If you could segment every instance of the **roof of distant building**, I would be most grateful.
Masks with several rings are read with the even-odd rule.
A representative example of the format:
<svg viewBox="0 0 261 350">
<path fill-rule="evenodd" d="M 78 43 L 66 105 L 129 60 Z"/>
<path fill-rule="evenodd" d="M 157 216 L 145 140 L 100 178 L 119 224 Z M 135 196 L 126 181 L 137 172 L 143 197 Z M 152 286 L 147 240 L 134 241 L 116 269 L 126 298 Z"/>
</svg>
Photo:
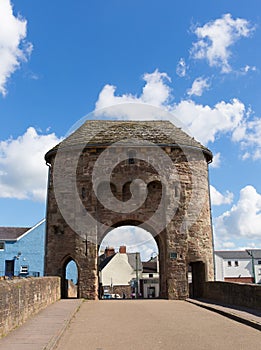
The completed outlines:
<svg viewBox="0 0 261 350">
<path fill-rule="evenodd" d="M 5 241 L 14 241 L 16 240 L 26 232 L 31 229 L 29 228 L 31 227 L 0 227 L 0 240 Z"/>
<path fill-rule="evenodd" d="M 0 240 L 3 241 L 15 241 L 20 239 L 25 234 L 29 233 L 38 227 L 45 222 L 45 219 L 42 219 L 42 220 L 32 227 L 0 227 Z"/>
<path fill-rule="evenodd" d="M 142 264 L 140 256 L 140 255 L 139 251 L 138 253 L 127 253 L 128 259 L 129 264 L 130 264 L 134 271 L 135 269 L 136 271 L 136 266 L 138 267 L 138 271 L 142 271 Z M 137 256 L 137 263 L 136 260 L 136 254 Z"/>
<path fill-rule="evenodd" d="M 128 145 L 131 142 L 135 147 L 135 143 L 133 139 L 138 139 L 150 142 L 157 145 L 164 146 L 180 146 L 189 147 L 202 150 L 204 153 L 208 161 L 212 161 L 212 152 L 201 144 L 178 127 L 169 121 L 123 121 L 101 120 L 88 120 L 58 145 L 57 145 L 46 154 L 45 158 L 47 162 L 53 154 L 55 154 L 59 147 L 66 149 L 93 147 L 106 147 L 116 142 L 121 142 Z"/>
<path fill-rule="evenodd" d="M 157 261 L 155 261 L 149 260 L 151 261 L 143 262 L 142 263 L 143 269 L 143 273 L 157 273 Z"/>
<path fill-rule="evenodd" d="M 215 251 L 215 254 L 223 258 L 224 259 L 247 259 L 251 258 L 250 254 L 254 256 L 252 257 L 255 259 L 261 259 L 261 249 L 250 249 L 246 250 L 230 251 Z"/>
<path fill-rule="evenodd" d="M 101 271 L 112 259 L 116 254 L 117 253 L 115 253 L 107 257 L 106 258 L 105 254 L 102 254 L 99 258 L 99 270 Z"/>
</svg>

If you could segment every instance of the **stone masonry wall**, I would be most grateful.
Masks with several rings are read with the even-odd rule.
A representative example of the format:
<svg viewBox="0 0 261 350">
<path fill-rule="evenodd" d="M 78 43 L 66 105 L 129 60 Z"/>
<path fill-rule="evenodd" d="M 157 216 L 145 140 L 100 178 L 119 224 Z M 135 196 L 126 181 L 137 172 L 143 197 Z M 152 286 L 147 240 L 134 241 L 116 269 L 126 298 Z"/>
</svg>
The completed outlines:
<svg viewBox="0 0 261 350">
<path fill-rule="evenodd" d="M 261 310 L 261 286 L 256 284 L 246 284 L 229 282 L 225 282 L 219 281 L 214 282 L 206 282 L 204 286 L 204 291 L 202 297 L 203 298 L 224 303 L 226 304 L 242 306 Z"/>
<path fill-rule="evenodd" d="M 149 162 L 150 148 L 143 147 L 138 150 L 148 161 L 137 159 L 131 164 L 126 161 L 121 161 L 114 167 L 110 177 L 110 188 L 116 198 L 124 204 L 131 198 L 130 183 L 135 179 L 142 179 L 147 187 L 147 198 L 139 209 L 128 212 L 118 212 L 110 210 L 98 200 L 93 190 L 92 177 L 94 166 L 97 166 L 101 186 L 96 189 L 107 201 L 113 200 L 102 186 L 110 172 L 110 154 L 96 165 L 97 160 L 103 151 L 102 148 L 90 147 L 83 150 L 78 160 L 76 175 L 76 193 L 71 194 L 69 188 L 75 189 L 69 184 L 75 176 L 75 165 L 71 163 L 74 152 L 65 151 L 59 158 L 58 176 L 62 185 L 60 189 L 54 181 L 57 177 L 53 175 L 55 157 L 49 160 L 50 164 L 48 195 L 47 228 L 45 267 L 46 275 L 51 276 L 55 275 L 65 279 L 65 267 L 69 260 L 74 260 L 78 268 L 79 298 L 97 299 L 98 293 L 97 255 L 100 243 L 108 232 L 108 227 L 112 228 L 127 225 L 141 226 L 154 235 L 159 247 L 160 283 L 160 296 L 169 299 L 186 299 L 188 295 L 188 268 L 189 264 L 201 261 L 205 264 L 206 280 L 213 280 L 213 254 L 208 181 L 208 165 L 203 155 L 197 151 L 190 150 L 186 156 L 181 149 L 168 147 L 163 148 L 172 162 L 166 165 L 161 157 L 157 160 L 159 169 L 163 169 L 167 177 L 168 184 L 175 191 L 166 191 L 162 207 L 159 206 L 166 186 L 161 181 L 161 176 Z M 128 154 L 128 149 L 123 146 L 111 150 L 117 155 Z M 91 226 L 86 224 L 85 216 L 89 213 L 97 224 Z M 80 199 L 81 206 L 73 202 L 74 197 Z M 61 206 L 66 214 L 66 221 L 61 211 Z M 57 195 L 61 198 L 59 207 L 57 201 Z M 174 214 L 170 208 L 178 207 Z M 69 226 L 68 222 L 73 223 L 73 229 Z"/>
<path fill-rule="evenodd" d="M 60 299 L 60 279 L 57 277 L 45 277 L 41 278 L 34 278 L 22 279 L 6 280 L 0 281 L 0 337 L 5 335 L 13 329 L 25 322 L 28 318 L 47 306 Z"/>
</svg>

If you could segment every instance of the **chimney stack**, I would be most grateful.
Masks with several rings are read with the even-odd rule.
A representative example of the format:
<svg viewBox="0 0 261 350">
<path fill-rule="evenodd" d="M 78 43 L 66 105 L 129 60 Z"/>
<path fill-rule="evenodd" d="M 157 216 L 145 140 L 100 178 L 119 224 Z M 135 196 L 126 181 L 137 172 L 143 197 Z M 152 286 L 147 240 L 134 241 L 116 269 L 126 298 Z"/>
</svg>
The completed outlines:
<svg viewBox="0 0 261 350">
<path fill-rule="evenodd" d="M 115 249 L 112 247 L 106 247 L 105 252 L 105 254 L 106 258 L 115 254 Z"/>
<path fill-rule="evenodd" d="M 126 246 L 120 246 L 119 251 L 120 254 L 126 254 Z"/>
</svg>

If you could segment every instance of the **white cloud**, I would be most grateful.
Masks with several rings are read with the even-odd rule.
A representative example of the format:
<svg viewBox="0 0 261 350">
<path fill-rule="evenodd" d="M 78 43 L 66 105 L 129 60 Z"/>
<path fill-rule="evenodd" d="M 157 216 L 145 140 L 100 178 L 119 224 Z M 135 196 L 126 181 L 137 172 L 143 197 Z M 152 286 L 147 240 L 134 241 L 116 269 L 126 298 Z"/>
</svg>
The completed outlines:
<svg viewBox="0 0 261 350">
<path fill-rule="evenodd" d="M 180 77 L 185 77 L 186 75 L 187 70 L 187 66 L 185 60 L 182 58 L 181 58 L 178 63 L 176 69 L 176 74 Z"/>
<path fill-rule="evenodd" d="M 194 81 L 191 88 L 187 91 L 187 94 L 190 96 L 194 95 L 199 96 L 201 96 L 204 90 L 209 88 L 210 86 L 209 79 L 207 78 L 199 77 L 194 80 Z"/>
<path fill-rule="evenodd" d="M 235 243 L 230 241 L 226 241 L 228 242 L 223 242 L 223 247 L 226 249 L 230 249 L 233 248 L 231 249 L 235 248 Z"/>
<path fill-rule="evenodd" d="M 243 75 L 247 74 L 247 73 L 252 71 L 253 72 L 257 71 L 257 70 L 256 66 L 252 66 L 246 65 L 245 67 L 241 68 L 241 72 Z"/>
<path fill-rule="evenodd" d="M 221 163 L 221 155 L 219 151 L 218 153 L 214 154 L 213 157 L 212 163 L 210 163 L 210 167 L 213 168 L 219 168 Z"/>
<path fill-rule="evenodd" d="M 196 103 L 191 100 L 182 100 L 179 104 L 175 105 L 172 111 L 176 117 L 182 121 L 189 129 L 194 137 L 203 143 L 214 142 L 217 136 L 222 133 L 224 134 L 235 130 L 244 118 L 245 108 L 244 104 L 237 99 L 233 99 L 232 101 L 227 103 L 223 101 L 216 104 L 213 108 L 207 105 L 204 106 Z"/>
<path fill-rule="evenodd" d="M 256 190 L 253 186 L 248 185 L 241 190 L 239 199 L 237 203 L 233 205 L 231 209 L 227 211 L 218 217 L 214 219 L 215 230 L 216 234 L 219 238 L 224 237 L 226 238 L 234 236 L 237 238 L 241 237 L 242 238 L 261 239 L 261 196 Z"/>
<path fill-rule="evenodd" d="M 102 109 L 108 107 L 115 105 L 126 103 L 142 103 L 152 105 L 158 107 L 162 107 L 168 102 L 171 97 L 171 88 L 165 83 L 171 81 L 170 77 L 165 73 L 161 73 L 157 69 L 152 73 L 145 73 L 143 76 L 143 80 L 145 81 L 145 85 L 143 88 L 142 93 L 140 97 L 130 94 L 124 94 L 120 96 L 115 96 L 116 87 L 112 85 L 105 85 L 99 95 L 98 99 L 96 103 L 96 110 Z"/>
<path fill-rule="evenodd" d="M 204 144 L 210 142 L 214 142 L 219 135 L 233 132 L 241 125 L 245 115 L 245 105 L 237 99 L 234 99 L 230 102 L 221 101 L 214 106 L 196 104 L 193 100 L 183 100 L 177 104 L 171 104 L 172 96 L 172 91 L 168 84 L 171 80 L 166 73 L 162 73 L 157 70 L 151 74 L 144 74 L 145 85 L 140 96 L 130 94 L 116 95 L 116 87 L 111 85 L 105 85 L 99 95 L 96 105 L 96 109 L 94 117 L 104 116 L 122 119 L 141 120 L 151 120 L 155 119 L 162 120 L 166 119 L 171 121 L 178 126 L 182 126 L 185 131 L 190 133 L 191 135 Z M 155 106 L 162 109 L 157 109 L 149 108 L 149 106 Z M 139 110 L 137 114 L 137 104 L 139 104 Z"/>
<path fill-rule="evenodd" d="M 233 193 L 226 191 L 226 193 L 224 195 L 219 192 L 214 186 L 210 185 L 210 190 L 211 204 L 217 206 L 225 204 L 231 204 L 233 200 Z"/>
<path fill-rule="evenodd" d="M 146 83 L 143 89 L 141 97 L 141 102 L 160 107 L 161 106 L 168 102 L 168 101 L 171 96 L 171 88 L 164 82 L 171 82 L 171 80 L 167 73 L 162 73 L 160 72 L 156 69 L 153 73 L 149 74 L 150 73 L 145 73 L 143 77 L 143 78 Z"/>
<path fill-rule="evenodd" d="M 7 93 L 6 88 L 6 84 L 8 79 L 11 75 L 19 66 L 21 61 L 26 61 L 30 55 L 33 47 L 31 43 L 25 41 L 26 35 L 26 28 L 27 24 L 26 20 L 20 17 L 21 16 L 16 17 L 14 16 L 12 6 L 10 0 L 1 0 L 0 3 L 0 92 L 4 97 Z"/>
<path fill-rule="evenodd" d="M 229 63 L 229 60 L 231 56 L 231 52 L 230 47 L 242 37 L 249 37 L 254 28 L 246 19 L 240 18 L 233 19 L 229 13 L 224 15 L 220 18 L 209 22 L 201 27 L 197 27 L 194 32 L 198 38 L 198 41 L 194 43 L 191 52 L 191 56 L 196 59 L 206 59 L 211 67 L 215 66 L 220 67 L 223 73 L 227 73 L 231 71 L 231 67 Z"/>
<path fill-rule="evenodd" d="M 60 141 L 55 135 L 54 133 L 45 135 L 39 135 L 33 127 L 29 127 L 25 133 L 16 139 L 10 139 L 0 142 L 0 197 L 5 198 L 30 199 L 44 201 L 46 194 L 46 190 L 47 172 L 48 168 L 45 163 L 44 158 L 45 153 Z"/>
<path fill-rule="evenodd" d="M 252 120 L 244 120 L 234 131 L 232 135 L 232 140 L 240 143 L 241 147 L 244 152 L 243 157 L 242 155 L 243 160 L 250 158 L 254 160 L 261 159 L 261 118 L 256 117 Z"/>
</svg>

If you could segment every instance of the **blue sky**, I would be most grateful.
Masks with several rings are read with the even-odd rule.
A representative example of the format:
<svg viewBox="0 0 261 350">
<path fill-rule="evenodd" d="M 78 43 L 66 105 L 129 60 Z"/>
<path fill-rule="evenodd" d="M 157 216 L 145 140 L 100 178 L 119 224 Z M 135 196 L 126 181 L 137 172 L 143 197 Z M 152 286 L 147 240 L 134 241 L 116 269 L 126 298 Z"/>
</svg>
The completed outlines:
<svg viewBox="0 0 261 350">
<path fill-rule="evenodd" d="M 259 0 L 223 0 L 145 1 L 141 0 L 123 1 L 71 1 L 11 0 L 0 0 L 0 116 L 1 120 L 0 139 L 0 226 L 30 226 L 41 220 L 45 213 L 45 201 L 46 167 L 43 160 L 43 154 L 63 137 L 75 122 L 95 109 L 123 102 L 148 103 L 167 110 L 181 120 L 196 138 L 210 148 L 216 157 L 210 169 L 213 220 L 215 227 L 215 243 L 217 249 L 234 249 L 261 246 L 261 183 L 260 179 L 261 161 L 261 97 L 260 81 L 261 41 L 260 22 L 261 4 Z"/>
</svg>

